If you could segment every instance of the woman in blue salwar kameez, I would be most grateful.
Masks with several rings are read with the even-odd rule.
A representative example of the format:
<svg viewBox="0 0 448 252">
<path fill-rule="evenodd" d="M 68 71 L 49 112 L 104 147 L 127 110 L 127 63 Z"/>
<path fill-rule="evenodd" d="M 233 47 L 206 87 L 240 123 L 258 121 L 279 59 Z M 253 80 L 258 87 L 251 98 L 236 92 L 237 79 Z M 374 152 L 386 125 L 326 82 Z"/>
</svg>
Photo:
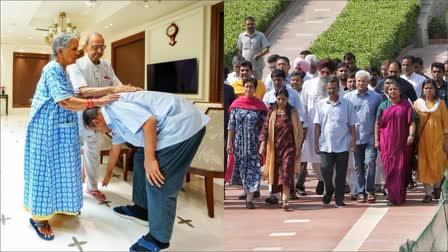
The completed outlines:
<svg viewBox="0 0 448 252">
<path fill-rule="evenodd" d="M 30 222 L 41 239 L 51 240 L 55 237 L 48 222 L 54 214 L 78 215 L 80 211 L 82 203 L 81 154 L 78 127 L 77 111 L 97 105 L 102 105 L 117 99 L 118 95 L 111 95 L 96 99 L 83 99 L 75 97 L 74 90 L 70 82 L 65 69 L 70 64 L 75 63 L 78 53 L 78 39 L 73 35 L 62 33 L 55 37 L 52 47 L 54 59 L 44 67 L 34 95 L 32 101 L 29 123 L 27 129 L 26 135 L 24 169 L 24 207 L 31 215 Z"/>
</svg>

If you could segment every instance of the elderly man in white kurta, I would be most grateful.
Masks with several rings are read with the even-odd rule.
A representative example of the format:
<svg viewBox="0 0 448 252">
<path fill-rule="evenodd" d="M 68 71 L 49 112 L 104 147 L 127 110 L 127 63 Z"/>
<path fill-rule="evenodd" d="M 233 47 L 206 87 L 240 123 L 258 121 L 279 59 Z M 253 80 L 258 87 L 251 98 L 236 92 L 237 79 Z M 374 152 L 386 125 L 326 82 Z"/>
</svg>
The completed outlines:
<svg viewBox="0 0 448 252">
<path fill-rule="evenodd" d="M 336 67 L 334 63 L 331 59 L 322 59 L 318 64 L 318 77 L 305 81 L 302 90 L 302 103 L 306 116 L 308 122 L 312 122 L 314 119 L 317 105 L 320 100 L 328 97 L 326 85 L 331 78 L 331 74 L 335 69 Z M 302 150 L 302 162 L 311 162 L 313 170 L 319 182 L 316 188 L 316 193 L 322 196 L 324 189 L 324 182 L 321 171 L 320 165 L 321 161 L 321 157 L 315 153 L 314 138 L 314 127 L 313 123 L 308 125 L 307 135 L 304 142 Z M 340 97 L 343 97 L 344 91 L 340 88 L 339 93 Z"/>
<path fill-rule="evenodd" d="M 100 97 L 110 93 L 135 91 L 139 88 L 128 86 L 124 86 L 116 76 L 111 66 L 106 62 L 100 59 L 103 55 L 105 47 L 103 35 L 96 33 L 87 35 L 84 45 L 86 55 L 76 61 L 76 63 L 68 66 L 67 70 L 72 84 L 76 93 L 86 97 Z M 97 200 L 101 202 L 105 201 L 106 197 L 97 187 L 99 175 L 99 157 L 101 142 L 101 133 L 97 133 L 91 130 L 86 129 L 82 120 L 82 115 L 83 111 L 80 111 L 78 115 L 81 140 L 83 147 L 83 162 L 86 173 L 87 188 L 86 192 L 92 196 Z"/>
</svg>

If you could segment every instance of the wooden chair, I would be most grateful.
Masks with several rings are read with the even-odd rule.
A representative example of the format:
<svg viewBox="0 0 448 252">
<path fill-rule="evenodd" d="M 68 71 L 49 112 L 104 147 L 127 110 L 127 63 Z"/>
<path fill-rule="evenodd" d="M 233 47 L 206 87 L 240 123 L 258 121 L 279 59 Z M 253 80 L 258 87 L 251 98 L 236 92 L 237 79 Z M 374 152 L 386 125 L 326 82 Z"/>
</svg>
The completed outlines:
<svg viewBox="0 0 448 252">
<path fill-rule="evenodd" d="M 224 112 L 223 108 L 207 108 L 206 113 L 211 119 L 206 128 L 206 132 L 195 156 L 190 166 L 189 173 L 202 176 L 204 177 L 204 181 L 208 214 L 210 218 L 214 218 L 214 201 L 213 182 L 214 178 L 224 178 L 224 157 L 223 153 L 224 137 L 223 127 L 224 119 Z M 189 177 L 187 174 L 187 182 L 189 182 Z"/>
<path fill-rule="evenodd" d="M 194 101 L 193 103 L 195 107 L 199 109 L 201 112 L 206 113 L 208 108 L 223 108 L 223 104 L 221 103 L 216 103 L 202 102 Z"/>
<path fill-rule="evenodd" d="M 127 172 L 129 168 L 131 162 L 136 151 L 136 148 L 126 143 L 124 143 L 121 148 L 120 155 L 122 157 L 123 173 L 123 177 L 124 181 L 127 181 Z M 112 140 L 110 135 L 106 134 L 103 135 L 102 144 L 100 150 L 100 162 L 102 165 L 103 161 L 103 157 L 105 156 L 109 156 L 109 153 L 112 146 Z"/>
</svg>

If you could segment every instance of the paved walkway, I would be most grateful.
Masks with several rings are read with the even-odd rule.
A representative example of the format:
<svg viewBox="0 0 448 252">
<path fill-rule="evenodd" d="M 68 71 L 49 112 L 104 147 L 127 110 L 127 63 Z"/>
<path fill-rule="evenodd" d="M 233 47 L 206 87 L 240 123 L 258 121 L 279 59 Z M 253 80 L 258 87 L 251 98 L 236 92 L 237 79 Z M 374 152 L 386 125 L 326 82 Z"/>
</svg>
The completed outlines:
<svg viewBox="0 0 448 252">
<path fill-rule="evenodd" d="M 336 18 L 345 6 L 348 1 L 342 0 L 323 1 L 319 0 L 310 1 L 308 0 L 297 0 L 290 6 L 285 15 L 268 36 L 268 39 L 271 44 L 270 53 L 265 56 L 264 57 L 266 61 L 270 54 L 278 54 L 282 56 L 287 56 L 290 60 L 292 65 L 295 58 L 298 56 L 299 52 L 308 48 L 313 40 L 317 38 L 319 34 L 326 30 Z M 271 71 L 266 67 L 263 72 L 263 79 Z"/>
<path fill-rule="evenodd" d="M 432 218 L 437 208 L 437 203 L 424 204 L 420 202 L 423 197 L 423 188 L 421 184 L 408 192 L 406 204 L 396 207 L 387 207 L 385 197 L 377 192 L 377 200 L 376 204 L 359 203 L 350 200 L 350 196 L 346 193 L 345 202 L 348 207 L 341 209 L 334 207 L 334 199 L 329 206 L 324 206 L 322 202 L 322 196 L 316 195 L 314 190 L 317 182 L 309 165 L 308 170 L 311 175 L 305 183 L 307 196 L 303 196 L 298 200 L 290 201 L 290 206 L 295 210 L 287 213 L 280 208 L 281 204 L 277 205 L 267 205 L 264 201 L 268 196 L 268 186 L 263 181 L 260 199 L 253 200 L 257 209 L 251 210 L 245 208 L 245 201 L 236 199 L 244 192 L 238 187 L 231 187 L 226 189 L 226 197 L 224 205 L 224 230 L 225 238 L 224 251 L 398 251 L 399 247 L 408 239 L 415 240 Z"/>
<path fill-rule="evenodd" d="M 413 48 L 407 51 L 408 52 L 403 52 L 402 54 L 410 55 L 420 57 L 423 59 L 424 64 L 425 74 L 431 78 L 431 74 L 430 69 L 432 63 L 437 61 L 442 63 L 447 60 L 448 60 L 448 44 L 431 44 L 426 47 L 422 48 Z"/>
</svg>

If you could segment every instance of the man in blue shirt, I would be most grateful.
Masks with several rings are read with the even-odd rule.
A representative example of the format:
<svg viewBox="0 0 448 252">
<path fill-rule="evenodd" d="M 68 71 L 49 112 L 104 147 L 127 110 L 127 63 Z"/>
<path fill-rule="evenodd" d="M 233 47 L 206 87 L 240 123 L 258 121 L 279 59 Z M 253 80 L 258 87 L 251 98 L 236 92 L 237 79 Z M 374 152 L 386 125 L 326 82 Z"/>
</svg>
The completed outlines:
<svg viewBox="0 0 448 252">
<path fill-rule="evenodd" d="M 315 125 L 314 130 L 315 152 L 321 156 L 321 170 L 324 181 L 325 189 L 325 193 L 323 197 L 323 204 L 328 205 L 331 201 L 333 193 L 335 193 L 335 202 L 337 207 L 345 207 L 344 199 L 345 183 L 349 154 L 349 150 L 354 152 L 356 148 L 356 131 L 355 124 L 359 121 L 351 103 L 346 99 L 339 96 L 340 87 L 336 78 L 332 78 L 327 84 L 327 91 L 329 96 L 319 101 L 316 110 L 314 120 Z M 336 170 L 335 185 L 333 185 L 333 171 Z"/>
<path fill-rule="evenodd" d="M 356 124 L 356 131 L 357 135 L 356 142 L 356 151 L 354 152 L 355 174 L 357 178 L 358 197 L 357 198 L 359 203 L 365 203 L 367 198 L 368 203 L 374 203 L 376 199 L 375 194 L 375 182 L 376 164 L 377 152 L 374 143 L 374 131 L 377 109 L 382 101 L 381 96 L 374 91 L 368 89 L 369 82 L 371 77 L 368 71 L 360 70 L 356 74 L 356 79 L 357 89 L 345 95 L 344 97 L 351 102 L 359 118 L 359 123 Z"/>
<path fill-rule="evenodd" d="M 118 158 L 122 143 L 127 142 L 139 148 L 134 157 L 133 206 L 122 206 L 114 208 L 115 212 L 123 217 L 141 219 L 147 210 L 150 231 L 131 247 L 131 251 L 154 250 L 168 248 L 173 229 L 178 194 L 180 190 L 187 171 L 205 133 L 205 126 L 209 120 L 207 116 L 194 107 L 192 103 L 179 96 L 166 93 L 146 91 L 132 93 L 121 93 L 119 100 L 101 108 L 97 107 L 86 110 L 83 115 L 84 123 L 87 128 L 103 133 L 111 132 L 113 145 L 110 152 L 106 175 L 103 181 L 103 186 L 107 186 L 110 180 L 113 168 Z"/>
</svg>

